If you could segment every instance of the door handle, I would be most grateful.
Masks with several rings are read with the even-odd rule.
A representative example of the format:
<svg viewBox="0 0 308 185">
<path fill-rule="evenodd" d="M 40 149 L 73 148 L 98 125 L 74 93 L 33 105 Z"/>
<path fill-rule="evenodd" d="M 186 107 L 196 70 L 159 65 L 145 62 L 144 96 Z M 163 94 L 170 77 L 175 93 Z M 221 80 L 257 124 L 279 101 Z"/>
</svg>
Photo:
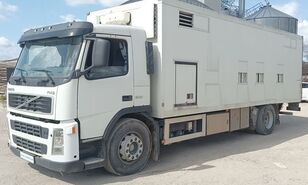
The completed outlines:
<svg viewBox="0 0 308 185">
<path fill-rule="evenodd" d="M 133 100 L 133 96 L 131 95 L 124 95 L 126 96 L 122 96 L 122 101 L 125 102 L 132 101 Z"/>
</svg>

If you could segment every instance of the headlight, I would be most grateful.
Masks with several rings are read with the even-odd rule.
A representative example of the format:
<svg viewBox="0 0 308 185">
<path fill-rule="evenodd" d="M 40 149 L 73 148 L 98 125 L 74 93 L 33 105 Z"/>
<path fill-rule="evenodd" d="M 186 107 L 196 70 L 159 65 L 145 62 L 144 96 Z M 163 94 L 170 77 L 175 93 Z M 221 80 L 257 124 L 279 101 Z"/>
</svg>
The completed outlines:
<svg viewBox="0 0 308 185">
<path fill-rule="evenodd" d="M 64 153 L 64 142 L 63 133 L 63 129 L 54 129 L 53 134 L 53 143 L 52 154 L 55 155 L 63 155 Z"/>
</svg>

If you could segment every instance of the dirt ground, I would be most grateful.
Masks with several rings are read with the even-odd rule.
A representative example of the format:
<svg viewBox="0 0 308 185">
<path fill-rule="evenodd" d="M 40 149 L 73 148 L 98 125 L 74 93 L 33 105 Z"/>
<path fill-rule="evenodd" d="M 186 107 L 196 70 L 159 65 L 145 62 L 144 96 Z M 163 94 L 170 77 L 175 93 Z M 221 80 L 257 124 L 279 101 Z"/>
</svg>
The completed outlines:
<svg viewBox="0 0 308 185">
<path fill-rule="evenodd" d="M 98 169 L 80 173 L 64 175 L 31 165 L 15 156 L 10 152 L 7 146 L 7 125 L 5 119 L 5 109 L 1 107 L 0 110 L 0 185 L 13 184 L 35 184 L 39 185 L 60 184 L 87 184 L 91 185 L 106 184 L 182 184 L 237 185 L 263 185 L 267 184 L 284 185 L 308 185 L 308 104 L 302 104 L 302 111 L 294 114 L 294 116 L 288 115 L 281 115 L 281 123 L 271 136 L 262 136 L 243 132 L 239 132 L 223 134 L 176 144 L 162 148 L 160 162 L 151 162 L 143 172 L 132 176 L 118 177 L 109 174 L 103 169 Z"/>
</svg>

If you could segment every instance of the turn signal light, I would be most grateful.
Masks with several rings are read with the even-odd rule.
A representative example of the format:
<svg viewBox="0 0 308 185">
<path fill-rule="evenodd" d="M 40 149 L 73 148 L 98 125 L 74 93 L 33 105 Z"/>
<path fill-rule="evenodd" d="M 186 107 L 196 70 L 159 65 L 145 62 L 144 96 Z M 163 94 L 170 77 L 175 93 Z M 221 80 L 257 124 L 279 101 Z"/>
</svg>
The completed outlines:
<svg viewBox="0 0 308 185">
<path fill-rule="evenodd" d="M 77 132 L 77 128 L 75 126 L 71 128 L 71 132 L 72 134 L 76 134 Z"/>
</svg>

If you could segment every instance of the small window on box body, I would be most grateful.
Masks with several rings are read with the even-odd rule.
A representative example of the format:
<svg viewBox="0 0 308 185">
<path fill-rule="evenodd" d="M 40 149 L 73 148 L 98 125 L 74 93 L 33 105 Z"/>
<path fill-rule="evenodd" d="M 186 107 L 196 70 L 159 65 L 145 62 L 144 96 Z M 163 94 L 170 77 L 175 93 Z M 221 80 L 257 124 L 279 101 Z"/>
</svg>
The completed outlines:
<svg viewBox="0 0 308 185">
<path fill-rule="evenodd" d="M 238 76 L 239 80 L 239 84 L 247 84 L 248 82 L 248 73 L 246 72 L 240 72 L 238 73 L 239 77 Z"/>
<path fill-rule="evenodd" d="M 264 73 L 257 73 L 256 77 L 257 79 L 257 83 L 264 83 Z"/>
<path fill-rule="evenodd" d="M 277 82 L 280 83 L 284 83 L 284 74 L 277 74 Z"/>
</svg>

